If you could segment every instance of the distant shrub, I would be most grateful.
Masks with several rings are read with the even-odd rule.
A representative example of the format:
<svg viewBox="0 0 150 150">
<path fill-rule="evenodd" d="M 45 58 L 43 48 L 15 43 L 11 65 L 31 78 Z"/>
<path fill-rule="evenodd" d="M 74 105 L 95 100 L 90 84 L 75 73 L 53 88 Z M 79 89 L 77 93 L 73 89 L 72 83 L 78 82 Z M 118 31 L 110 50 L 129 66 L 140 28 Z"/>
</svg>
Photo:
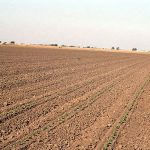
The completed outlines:
<svg viewBox="0 0 150 150">
<path fill-rule="evenodd" d="M 137 48 L 133 48 L 132 51 L 137 51 Z"/>
<path fill-rule="evenodd" d="M 50 46 L 58 46 L 58 44 L 50 44 Z"/>
<path fill-rule="evenodd" d="M 11 41 L 10 44 L 15 44 L 15 41 Z"/>
<path fill-rule="evenodd" d="M 116 48 L 114 47 L 110 48 L 113 50 Z"/>
<path fill-rule="evenodd" d="M 120 50 L 120 47 L 117 47 L 116 50 Z"/>
<path fill-rule="evenodd" d="M 4 45 L 5 45 L 8 43 L 6 42 L 1 43 Z"/>
<path fill-rule="evenodd" d="M 61 47 L 68 47 L 65 45 L 61 45 Z"/>
</svg>

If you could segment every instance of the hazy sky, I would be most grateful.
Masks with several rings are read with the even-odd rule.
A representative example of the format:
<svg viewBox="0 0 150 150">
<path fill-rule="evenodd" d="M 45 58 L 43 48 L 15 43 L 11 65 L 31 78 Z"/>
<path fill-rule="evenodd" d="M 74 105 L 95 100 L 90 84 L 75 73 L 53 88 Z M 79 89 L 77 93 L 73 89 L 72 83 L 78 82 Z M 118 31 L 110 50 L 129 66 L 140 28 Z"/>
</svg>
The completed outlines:
<svg viewBox="0 0 150 150">
<path fill-rule="evenodd" d="M 136 47 L 140 49 L 150 49 L 150 0 L 0 0 L 0 40 L 5 41 L 15 40 L 16 42 L 31 43 L 46 43 L 48 44 L 53 43 L 73 45 L 104 47 L 120 46 L 122 48 L 131 48 Z"/>
</svg>

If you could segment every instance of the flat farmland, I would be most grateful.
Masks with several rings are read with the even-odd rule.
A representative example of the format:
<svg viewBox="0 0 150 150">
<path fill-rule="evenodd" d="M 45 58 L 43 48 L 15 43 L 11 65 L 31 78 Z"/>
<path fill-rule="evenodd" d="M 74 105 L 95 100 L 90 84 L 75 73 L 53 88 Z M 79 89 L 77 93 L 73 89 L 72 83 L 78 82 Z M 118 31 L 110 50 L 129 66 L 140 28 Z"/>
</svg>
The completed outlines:
<svg viewBox="0 0 150 150">
<path fill-rule="evenodd" d="M 83 150 L 106 149 L 135 149 L 142 148 L 146 150 L 150 148 L 150 130 L 149 126 L 150 120 L 149 102 L 150 94 L 150 54 L 127 53 L 80 50 L 60 48 L 53 48 L 10 46 L 1 46 L 0 49 L 0 134 L 0 149 L 5 150 L 53 150 Z"/>
</svg>

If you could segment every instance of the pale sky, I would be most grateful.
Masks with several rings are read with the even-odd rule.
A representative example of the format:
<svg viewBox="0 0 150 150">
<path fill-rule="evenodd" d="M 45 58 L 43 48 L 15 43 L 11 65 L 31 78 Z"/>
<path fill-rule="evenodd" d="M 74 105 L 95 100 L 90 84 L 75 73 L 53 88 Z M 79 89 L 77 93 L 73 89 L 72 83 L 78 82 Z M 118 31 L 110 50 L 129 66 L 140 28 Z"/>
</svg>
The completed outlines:
<svg viewBox="0 0 150 150">
<path fill-rule="evenodd" d="M 61 44 L 83 46 L 106 47 L 110 48 L 113 46 L 118 46 L 123 49 L 130 49 L 134 47 L 144 50 L 145 49 L 150 50 L 150 0 L 0 0 L 0 41 L 9 41 L 13 40 L 19 43 L 42 43 L 47 44 L 56 43 Z"/>
</svg>

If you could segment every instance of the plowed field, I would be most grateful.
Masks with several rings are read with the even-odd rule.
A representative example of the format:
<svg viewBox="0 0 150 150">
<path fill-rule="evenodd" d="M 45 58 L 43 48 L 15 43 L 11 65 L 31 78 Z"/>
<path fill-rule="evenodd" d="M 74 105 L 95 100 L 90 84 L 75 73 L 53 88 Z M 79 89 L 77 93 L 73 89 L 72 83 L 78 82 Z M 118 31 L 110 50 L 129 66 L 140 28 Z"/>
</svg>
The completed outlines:
<svg viewBox="0 0 150 150">
<path fill-rule="evenodd" d="M 107 149 L 126 149 L 124 150 L 141 149 L 146 150 L 150 149 L 150 83 L 150 55 L 134 53 L 124 53 L 76 50 L 67 49 L 24 47 L 18 47 L 0 46 L 0 106 L 0 149 L 5 150 L 13 149 L 18 150 L 80 150 Z"/>
</svg>

